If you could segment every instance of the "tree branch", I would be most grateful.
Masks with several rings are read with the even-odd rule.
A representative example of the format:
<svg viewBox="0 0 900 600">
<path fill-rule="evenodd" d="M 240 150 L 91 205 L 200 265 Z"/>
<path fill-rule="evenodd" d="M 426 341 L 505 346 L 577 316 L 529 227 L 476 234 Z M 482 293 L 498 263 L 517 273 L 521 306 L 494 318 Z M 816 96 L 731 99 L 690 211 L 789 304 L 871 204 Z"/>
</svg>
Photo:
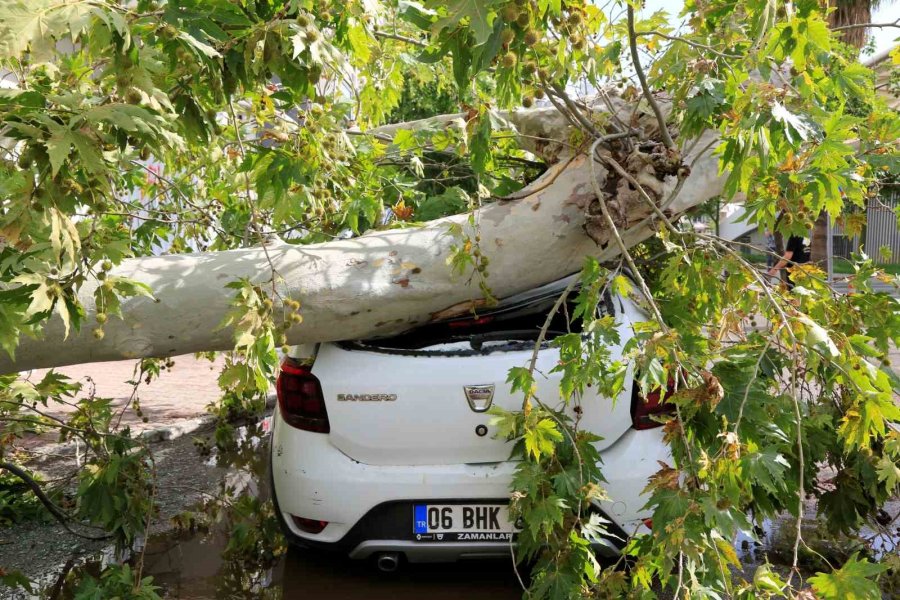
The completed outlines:
<svg viewBox="0 0 900 600">
<path fill-rule="evenodd" d="M 551 89 L 547 89 L 548 97 L 553 93 L 564 102 L 566 106 L 576 120 L 595 137 L 600 136 L 600 133 L 594 125 L 582 112 L 574 103 L 562 87 L 557 84 L 553 84 Z"/>
<path fill-rule="evenodd" d="M 669 35 L 656 30 L 635 32 L 635 38 L 639 37 L 654 36 L 663 38 L 671 41 L 680 42 L 692 47 L 710 52 L 724 58 L 738 59 L 743 58 L 739 55 L 731 54 L 720 51 L 711 46 L 693 41 L 683 37 Z"/>
<path fill-rule="evenodd" d="M 380 31 L 374 31 L 373 35 L 378 38 L 396 40 L 422 48 L 427 48 L 428 44 L 412 38 L 392 33 Z"/>
<path fill-rule="evenodd" d="M 660 109 L 653 96 L 640 62 L 637 45 L 637 39 L 634 27 L 634 8 L 628 3 L 627 12 L 627 21 L 629 33 L 629 42 L 632 60 L 645 97 L 654 113 L 659 124 L 662 141 L 666 148 L 670 149 L 674 147 L 674 143 L 669 133 L 665 119 Z"/>
<path fill-rule="evenodd" d="M 26 472 L 17 466 L 6 462 L 0 462 L 0 469 L 5 469 L 17 477 L 24 482 L 55 519 L 62 525 L 65 530 L 71 534 L 84 539 L 93 540 L 105 540 L 110 539 L 114 536 L 106 534 L 99 536 L 93 536 L 79 533 L 70 528 L 68 523 L 74 519 L 67 514 L 47 497 L 40 485 Z"/>
<path fill-rule="evenodd" d="M 851 24 L 832 28 L 832 31 L 840 31 L 864 28 L 888 28 L 892 27 L 896 28 L 900 28 L 900 18 L 892 22 L 874 23 Z"/>
</svg>

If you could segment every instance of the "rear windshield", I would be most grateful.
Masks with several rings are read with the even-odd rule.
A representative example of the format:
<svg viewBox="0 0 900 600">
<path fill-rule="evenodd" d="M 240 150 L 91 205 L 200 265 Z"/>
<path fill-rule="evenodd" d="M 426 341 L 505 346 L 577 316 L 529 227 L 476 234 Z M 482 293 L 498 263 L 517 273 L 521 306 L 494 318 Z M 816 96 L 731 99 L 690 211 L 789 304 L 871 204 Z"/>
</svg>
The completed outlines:
<svg viewBox="0 0 900 600">
<path fill-rule="evenodd" d="M 411 355 L 462 355 L 485 354 L 533 349 L 548 315 L 559 296 L 560 292 L 552 296 L 535 300 L 523 305 L 502 307 L 492 311 L 425 325 L 396 336 L 344 343 L 345 348 Z M 581 332 L 581 320 L 569 324 L 574 308 L 574 292 L 567 303 L 557 311 L 550 323 L 544 342 L 549 342 L 560 334 Z M 612 313 L 611 298 L 605 298 L 598 309 L 603 313 Z"/>
</svg>

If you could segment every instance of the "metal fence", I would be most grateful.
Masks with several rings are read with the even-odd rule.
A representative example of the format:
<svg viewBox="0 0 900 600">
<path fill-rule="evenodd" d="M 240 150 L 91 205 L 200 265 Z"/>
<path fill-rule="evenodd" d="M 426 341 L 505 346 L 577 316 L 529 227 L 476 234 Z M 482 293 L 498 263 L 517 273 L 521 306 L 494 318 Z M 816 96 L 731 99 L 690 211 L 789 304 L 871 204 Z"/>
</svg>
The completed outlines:
<svg viewBox="0 0 900 600">
<path fill-rule="evenodd" d="M 850 259 L 852 253 L 862 250 L 877 263 L 886 264 L 895 264 L 900 263 L 900 229 L 898 229 L 898 216 L 897 209 L 900 204 L 900 191 L 893 189 L 889 192 L 869 200 L 866 213 L 867 220 L 865 228 L 861 235 L 850 237 L 846 235 L 841 225 L 835 223 L 832 228 L 833 244 L 833 256 Z M 882 256 L 881 247 L 887 247 L 890 251 Z"/>
</svg>

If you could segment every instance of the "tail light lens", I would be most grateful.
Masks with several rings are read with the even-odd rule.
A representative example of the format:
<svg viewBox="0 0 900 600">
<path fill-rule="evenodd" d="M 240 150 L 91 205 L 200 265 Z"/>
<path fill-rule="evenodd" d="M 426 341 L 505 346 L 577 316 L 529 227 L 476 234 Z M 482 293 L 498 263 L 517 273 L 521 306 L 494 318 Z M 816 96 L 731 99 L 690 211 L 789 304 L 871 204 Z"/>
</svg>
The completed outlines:
<svg viewBox="0 0 900 600">
<path fill-rule="evenodd" d="M 670 377 L 666 391 L 658 388 L 648 393 L 646 397 L 642 397 L 640 391 L 640 385 L 638 381 L 633 381 L 631 409 L 633 428 L 637 430 L 643 430 L 652 429 L 664 425 L 656 417 L 664 415 L 670 415 L 675 413 L 675 406 L 665 400 L 675 393 L 675 379 Z"/>
<path fill-rule="evenodd" d="M 276 382 L 276 390 L 281 416 L 285 422 L 294 427 L 302 430 L 321 433 L 330 433 L 330 427 L 324 399 L 319 380 L 311 372 L 310 367 L 301 364 L 289 357 L 282 363 L 280 372 Z"/>
</svg>

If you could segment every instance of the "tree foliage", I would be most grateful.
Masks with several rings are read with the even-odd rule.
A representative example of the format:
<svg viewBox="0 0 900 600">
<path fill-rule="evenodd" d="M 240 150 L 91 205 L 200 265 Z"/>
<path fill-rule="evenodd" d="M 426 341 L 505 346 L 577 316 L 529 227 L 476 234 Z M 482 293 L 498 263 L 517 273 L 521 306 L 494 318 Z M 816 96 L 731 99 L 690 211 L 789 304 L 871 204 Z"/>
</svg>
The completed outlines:
<svg viewBox="0 0 900 600">
<path fill-rule="evenodd" d="M 690 166 L 681 159 L 705 131 L 716 131 L 726 200 L 743 196 L 750 220 L 787 234 L 805 232 L 824 210 L 837 220 L 876 193 L 879 174 L 896 171 L 900 121 L 875 92 L 874 76 L 830 28 L 822 2 L 687 1 L 678 31 L 667 14 L 635 14 L 636 4 L 618 1 L 604 8 L 581 0 L 346 1 L 316 0 L 25 0 L 0 2 L 0 63 L 13 85 L 0 93 L 0 347 L 13 356 L 20 336 L 39 336 L 46 320 L 61 318 L 71 330 L 89 326 L 102 339 L 106 321 L 121 317 L 120 299 L 154 292 L 111 271 L 124 257 L 246 247 L 274 235 L 298 245 L 465 212 L 518 190 L 553 160 L 524 151 L 500 110 L 551 103 L 575 125 L 564 145 L 611 167 L 651 161 L 659 176 L 690 182 Z M 512 509 L 524 519 L 516 557 L 536 560 L 530 593 L 534 598 L 654 597 L 653 582 L 687 597 L 784 597 L 798 594 L 804 584 L 762 566 L 750 582 L 730 572 L 740 564 L 733 545 L 739 532 L 753 537 L 753 523 L 787 509 L 799 519 L 806 495 L 816 498 L 820 514 L 835 531 L 850 531 L 871 520 L 897 488 L 900 471 L 898 380 L 888 364 L 888 350 L 900 337 L 897 300 L 872 288 L 873 278 L 898 283 L 860 255 L 848 295 L 833 294 L 820 269 L 795 267 L 793 292 L 773 287 L 730 244 L 667 219 L 665 199 L 645 194 L 646 179 L 623 186 L 655 205 L 658 229 L 651 278 L 633 262 L 639 247 L 611 265 L 586 257 L 575 315 L 585 333 L 557 337 L 563 376 L 559 398 L 535 398 L 533 365 L 512 370 L 509 384 L 523 396 L 522 411 L 495 415 L 520 460 L 512 491 Z M 51 428 L 86 442 L 90 456 L 79 478 L 76 517 L 109 531 L 127 547 L 153 517 L 153 456 L 118 423 L 107 399 L 74 396 L 78 385 L 52 372 L 38 383 L 5 376 L 0 383 L 0 459 L 15 458 L 15 441 L 25 433 Z M 626 541 L 631 570 L 601 569 L 589 549 L 606 524 L 588 509 L 605 497 L 592 434 L 579 428 L 577 407 L 585 386 L 597 386 L 612 398 L 625 384 L 625 363 L 632 363 L 643 393 L 674 383 L 676 412 L 662 427 L 672 457 L 646 486 L 653 528 Z M 218 445 L 233 443 L 233 420 L 259 413 L 288 327 L 302 327 L 302 303 L 279 296 L 276 272 L 229 284 L 235 345 L 220 376 Z M 879 567 L 857 557 L 809 581 L 820 598 L 875 597 Z M 613 319 L 593 316 L 607 289 L 638 295 L 649 315 L 615 361 L 607 351 L 618 335 Z M 590 110 L 613 92 L 649 113 L 665 97 L 672 104 L 656 128 L 639 130 Z M 489 254 L 476 237 L 462 240 L 450 267 L 471 273 L 490 296 Z M 130 578 L 134 595 L 153 588 L 137 571 L 114 570 L 79 593 L 92 598 Z M 439 126 L 377 128 L 391 119 L 411 119 L 453 109 L 459 116 Z M 96 315 L 88 322 L 76 294 L 89 278 L 99 279 Z M 41 410 L 59 401 L 76 404 L 74 416 L 62 424 Z M 134 383 L 159 374 L 160 361 L 142 361 Z M 605 215 L 609 188 L 596 201 Z M 848 233 L 864 224 L 847 218 Z"/>
</svg>

